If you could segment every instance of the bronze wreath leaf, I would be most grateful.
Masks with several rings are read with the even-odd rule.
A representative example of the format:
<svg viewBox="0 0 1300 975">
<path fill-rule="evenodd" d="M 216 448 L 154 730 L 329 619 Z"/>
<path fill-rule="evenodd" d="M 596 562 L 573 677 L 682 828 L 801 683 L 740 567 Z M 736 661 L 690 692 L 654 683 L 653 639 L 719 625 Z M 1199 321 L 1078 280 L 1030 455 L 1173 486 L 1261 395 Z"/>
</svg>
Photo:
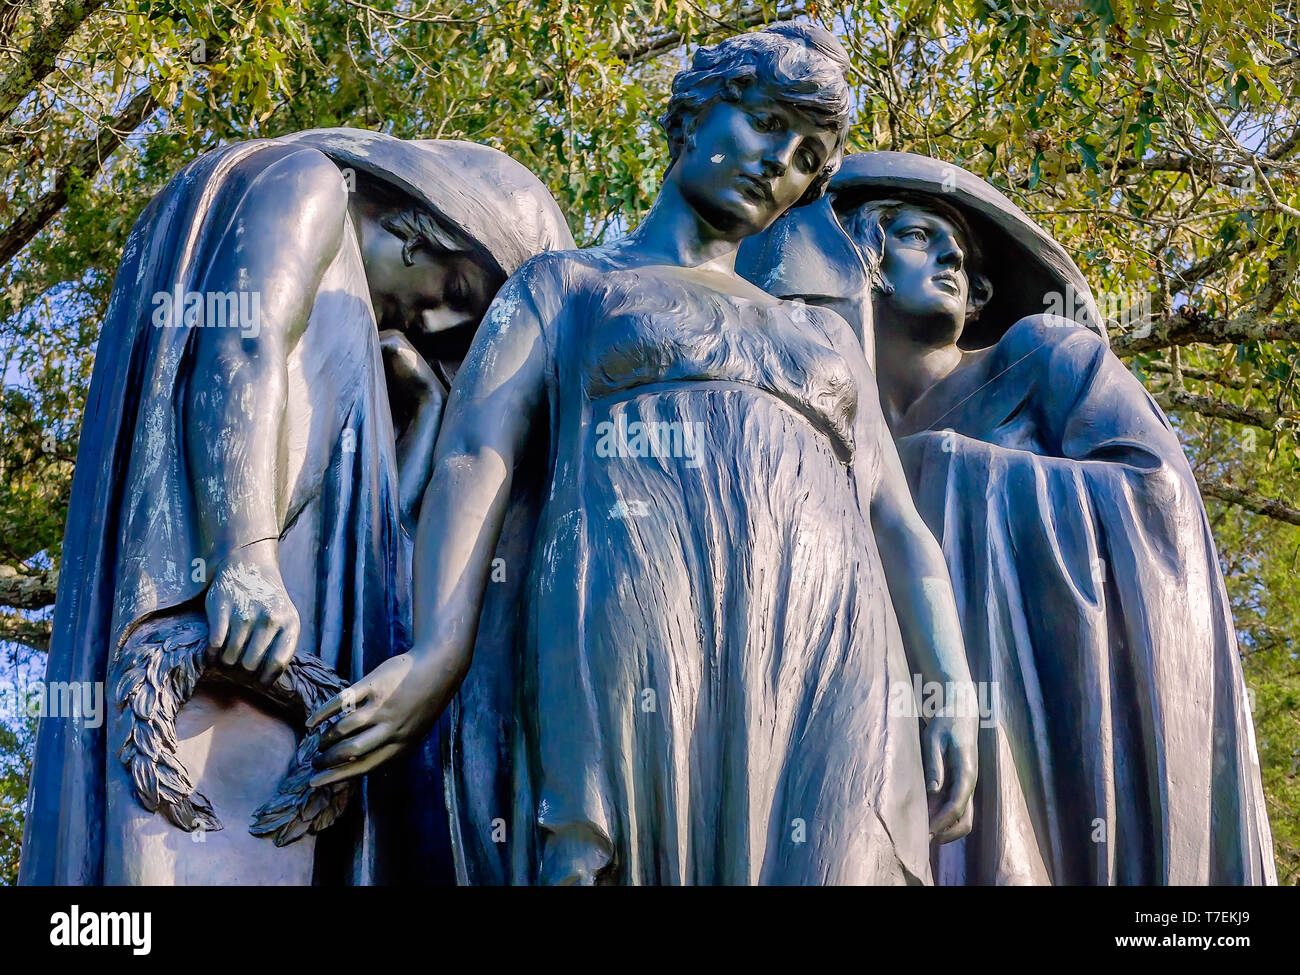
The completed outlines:
<svg viewBox="0 0 1300 975">
<path fill-rule="evenodd" d="M 182 831 L 216 831 L 224 828 L 208 799 L 200 793 L 177 755 L 176 716 L 203 677 L 226 680 L 248 690 L 250 686 L 233 680 L 219 667 L 206 671 L 207 629 L 201 620 L 185 620 L 122 648 L 114 690 L 115 701 L 123 714 L 123 736 L 117 756 L 130 775 L 134 796 L 148 812 L 160 812 Z M 269 836 L 282 847 L 308 834 L 315 834 L 333 824 L 345 810 L 355 785 L 350 781 L 312 788 L 309 781 L 315 773 L 312 762 L 318 752 L 322 726 L 304 735 L 275 795 L 253 813 L 249 830 L 255 836 Z M 302 720 L 348 685 L 321 658 L 299 651 L 273 687 L 255 689 Z"/>
</svg>

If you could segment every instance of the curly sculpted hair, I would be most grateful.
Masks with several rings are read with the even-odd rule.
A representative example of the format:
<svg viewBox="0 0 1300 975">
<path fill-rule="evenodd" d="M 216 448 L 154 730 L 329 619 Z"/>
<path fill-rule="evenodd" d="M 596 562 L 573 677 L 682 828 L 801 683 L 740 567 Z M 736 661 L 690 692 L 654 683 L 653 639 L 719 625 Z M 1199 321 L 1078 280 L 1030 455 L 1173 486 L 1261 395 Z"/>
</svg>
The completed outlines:
<svg viewBox="0 0 1300 975">
<path fill-rule="evenodd" d="M 750 86 L 756 86 L 776 101 L 800 113 L 818 127 L 835 130 L 837 136 L 835 149 L 799 204 L 819 199 L 840 164 L 850 118 L 851 95 L 845 76 L 849 58 L 839 41 L 828 31 L 813 24 L 782 24 L 725 39 L 716 45 L 697 49 L 690 69 L 681 71 L 674 77 L 668 108 L 659 121 L 667 135 L 671 160 L 675 163 L 684 145 L 687 120 L 698 117 L 719 101 L 736 102 Z"/>
</svg>

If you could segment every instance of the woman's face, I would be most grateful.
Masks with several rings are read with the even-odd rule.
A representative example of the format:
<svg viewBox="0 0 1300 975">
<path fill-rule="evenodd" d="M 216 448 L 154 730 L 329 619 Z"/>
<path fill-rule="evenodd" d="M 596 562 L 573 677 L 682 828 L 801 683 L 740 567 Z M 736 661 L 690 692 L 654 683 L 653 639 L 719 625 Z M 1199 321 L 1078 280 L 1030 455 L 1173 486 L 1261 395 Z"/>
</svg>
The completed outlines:
<svg viewBox="0 0 1300 975">
<path fill-rule="evenodd" d="M 774 100 L 752 85 L 735 102 L 719 101 L 687 125 L 687 139 L 674 169 L 678 185 L 687 202 L 724 237 L 737 240 L 762 231 L 802 197 L 836 150 L 837 132 L 814 124 L 793 109 Z"/>
<path fill-rule="evenodd" d="M 966 252 L 957 229 L 948 219 L 917 207 L 903 206 L 885 224 L 881 274 L 892 286 L 893 294 L 877 298 L 887 305 L 890 317 L 914 322 L 916 328 L 940 331 L 943 338 L 955 341 L 964 325 L 970 299 L 970 281 L 966 265 Z"/>
<path fill-rule="evenodd" d="M 402 241 L 377 225 L 366 242 L 364 258 L 368 283 L 381 330 L 392 328 L 402 330 L 426 358 L 441 350 L 443 336 L 455 345 L 455 337 L 476 328 L 492 299 L 498 283 L 495 275 L 467 252 L 433 254 L 421 247 L 412 253 L 413 264 L 407 266 L 402 257 Z"/>
</svg>

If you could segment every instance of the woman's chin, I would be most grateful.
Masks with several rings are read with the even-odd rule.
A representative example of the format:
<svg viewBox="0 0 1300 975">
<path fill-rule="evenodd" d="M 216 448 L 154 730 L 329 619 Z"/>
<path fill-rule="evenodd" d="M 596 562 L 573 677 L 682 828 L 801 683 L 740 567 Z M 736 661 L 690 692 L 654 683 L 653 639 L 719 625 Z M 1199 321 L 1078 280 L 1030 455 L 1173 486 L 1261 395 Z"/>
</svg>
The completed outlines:
<svg viewBox="0 0 1300 975">
<path fill-rule="evenodd" d="M 737 189 L 690 201 L 701 218 L 721 236 L 737 240 L 762 232 L 775 218 L 776 214 L 770 212 L 768 204 L 753 202 Z"/>
</svg>

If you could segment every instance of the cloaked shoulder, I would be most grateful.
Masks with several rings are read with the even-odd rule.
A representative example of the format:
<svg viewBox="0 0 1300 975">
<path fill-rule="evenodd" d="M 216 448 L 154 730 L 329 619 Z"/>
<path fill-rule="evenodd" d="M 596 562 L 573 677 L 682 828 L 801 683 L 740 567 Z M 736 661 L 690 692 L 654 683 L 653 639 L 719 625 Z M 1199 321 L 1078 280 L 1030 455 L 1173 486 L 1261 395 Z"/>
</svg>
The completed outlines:
<svg viewBox="0 0 1300 975">
<path fill-rule="evenodd" d="M 1145 388 L 1097 334 L 1069 319 L 1043 314 L 1020 319 L 998 342 L 998 372 L 1013 369 L 1034 392 L 1036 408 L 1049 441 L 1059 441 L 1062 455 L 1079 459 L 1093 458 L 1120 459 L 1147 470 L 1166 461 L 1185 468 L 1186 463 L 1171 426 Z"/>
<path fill-rule="evenodd" d="M 349 217 L 347 188 L 339 169 L 324 153 L 312 147 L 270 140 L 255 140 L 223 149 L 203 170 L 212 174 L 206 209 L 201 216 L 208 259 L 200 263 L 202 277 L 195 280 L 196 290 L 226 290 L 251 274 L 263 291 L 282 299 L 292 292 L 310 308 L 311 299 L 302 299 L 301 291 L 313 295 L 325 271 L 336 258 L 344 240 Z M 302 329 L 296 315 L 267 314 L 261 320 L 262 331 L 290 333 Z M 200 334 L 200 342 L 213 337 Z"/>
<path fill-rule="evenodd" d="M 323 152 L 313 147 L 267 141 L 258 144 L 259 151 L 243 156 L 232 168 L 231 174 L 236 184 L 243 183 L 252 203 L 267 207 L 279 217 L 297 216 L 329 231 L 326 249 L 331 242 L 336 246 L 348 213 L 348 191 L 338 168 Z"/>
<path fill-rule="evenodd" d="M 1046 383 L 1059 394 L 1066 388 L 1084 380 L 1095 371 L 1110 354 L 1106 343 L 1094 332 L 1071 319 L 1045 313 L 1022 317 L 1006 331 L 995 347 L 994 372 L 1014 368 L 1019 374 L 1027 364 L 1037 379 Z"/>
<path fill-rule="evenodd" d="M 513 273 L 498 293 L 485 318 L 485 326 L 516 315 L 523 311 L 532 311 L 543 324 L 557 316 L 570 296 L 582 288 L 595 269 L 587 251 L 576 249 L 540 252 L 527 260 Z"/>
<path fill-rule="evenodd" d="M 603 271 L 611 268 L 599 248 L 573 248 L 566 251 L 544 251 L 530 257 L 506 281 L 491 304 L 478 331 L 482 334 L 492 334 L 523 318 L 533 318 L 544 333 L 548 333 L 569 300 L 596 285 Z"/>
<path fill-rule="evenodd" d="M 1105 342 L 1094 332 L 1071 319 L 1052 314 L 1044 313 L 1022 317 L 1009 328 L 998 343 L 999 349 L 1012 358 L 1046 349 L 1054 354 L 1061 353 L 1090 359 L 1107 349 Z"/>
</svg>

